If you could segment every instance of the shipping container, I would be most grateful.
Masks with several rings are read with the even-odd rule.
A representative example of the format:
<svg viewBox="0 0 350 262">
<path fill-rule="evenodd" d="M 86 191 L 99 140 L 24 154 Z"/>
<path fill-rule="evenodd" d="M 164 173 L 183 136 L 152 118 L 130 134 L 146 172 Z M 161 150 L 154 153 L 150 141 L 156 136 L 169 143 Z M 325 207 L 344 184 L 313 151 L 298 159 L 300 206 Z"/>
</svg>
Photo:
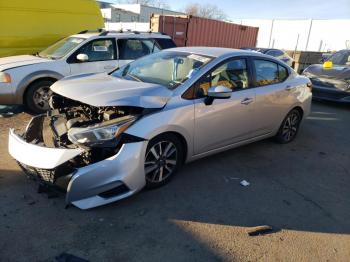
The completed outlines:
<svg viewBox="0 0 350 262">
<path fill-rule="evenodd" d="M 180 16 L 174 16 L 152 15 L 150 23 L 151 31 L 165 33 L 172 37 L 177 46 L 201 46 L 224 47 L 232 48 L 251 47 L 255 47 L 259 28 L 215 20 L 186 15 Z"/>
<path fill-rule="evenodd" d="M 32 54 L 42 50 L 62 38 L 79 32 L 87 29 L 91 30 L 103 27 L 103 18 L 96 1 L 92 0 L 32 0 L 28 1 L 20 0 L 0 0 L 0 57 L 23 54 Z"/>
</svg>

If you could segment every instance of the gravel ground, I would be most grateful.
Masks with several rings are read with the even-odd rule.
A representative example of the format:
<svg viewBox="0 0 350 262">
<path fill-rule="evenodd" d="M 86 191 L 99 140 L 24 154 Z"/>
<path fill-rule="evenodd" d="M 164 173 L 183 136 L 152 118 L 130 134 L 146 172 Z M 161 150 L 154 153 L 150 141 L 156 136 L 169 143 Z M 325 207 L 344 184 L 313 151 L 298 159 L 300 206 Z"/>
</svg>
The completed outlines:
<svg viewBox="0 0 350 262">
<path fill-rule="evenodd" d="M 27 180 L 7 152 L 8 127 L 23 127 L 31 116 L 18 110 L 14 116 L 0 117 L 0 235 L 0 261 L 55 261 L 55 257 L 64 252 L 92 261 L 349 261 L 350 255 L 350 135 L 350 107 L 324 103 L 314 103 L 312 115 L 306 120 L 296 141 L 287 145 L 277 145 L 269 139 L 209 157 L 186 165 L 168 185 L 160 189 L 142 192 L 126 200 L 90 210 L 83 211 L 73 207 L 66 209 L 63 196 L 49 200 L 46 195 L 36 193 L 37 186 L 34 182 Z M 269 225 L 273 227 L 273 232 L 260 236 L 249 236 L 248 233 L 252 226 Z M 249 181 L 251 186 L 243 187 L 238 183 L 243 179 Z"/>
</svg>

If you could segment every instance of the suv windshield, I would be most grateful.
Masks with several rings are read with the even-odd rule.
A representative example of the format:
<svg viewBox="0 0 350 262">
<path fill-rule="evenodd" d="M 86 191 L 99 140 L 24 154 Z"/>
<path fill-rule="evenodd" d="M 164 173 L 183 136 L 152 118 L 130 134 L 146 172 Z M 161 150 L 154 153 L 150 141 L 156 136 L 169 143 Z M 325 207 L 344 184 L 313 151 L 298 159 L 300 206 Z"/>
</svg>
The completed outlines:
<svg viewBox="0 0 350 262">
<path fill-rule="evenodd" d="M 70 37 L 61 40 L 50 46 L 38 54 L 40 57 L 44 58 L 59 59 L 66 55 L 67 54 L 85 40 L 84 38 Z"/>
<path fill-rule="evenodd" d="M 213 59 L 206 56 L 182 52 L 170 51 L 163 51 L 161 52 L 146 56 L 135 61 L 113 72 L 112 75 L 116 77 L 131 80 L 152 83 L 163 85 L 170 89 L 174 89 L 193 76 L 199 69 Z"/>
<path fill-rule="evenodd" d="M 350 51 L 340 51 L 335 53 L 329 57 L 328 61 L 333 61 L 331 62 L 335 65 L 350 65 Z"/>
</svg>

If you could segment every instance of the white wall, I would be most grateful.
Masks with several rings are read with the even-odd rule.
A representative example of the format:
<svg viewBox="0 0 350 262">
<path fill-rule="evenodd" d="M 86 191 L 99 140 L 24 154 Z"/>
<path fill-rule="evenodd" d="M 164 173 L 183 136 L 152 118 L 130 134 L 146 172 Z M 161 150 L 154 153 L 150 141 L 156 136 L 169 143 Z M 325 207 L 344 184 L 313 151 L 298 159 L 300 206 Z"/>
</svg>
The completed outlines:
<svg viewBox="0 0 350 262">
<path fill-rule="evenodd" d="M 117 23 L 107 23 L 109 22 L 105 23 L 105 29 L 110 31 L 114 30 L 115 31 L 124 30 L 124 31 L 128 30 L 135 31 L 146 32 L 150 30 L 150 24 L 148 23 L 141 23 L 135 22 L 127 23 L 123 22 Z"/>
<path fill-rule="evenodd" d="M 297 43 L 298 33 L 299 35 L 299 39 L 297 47 L 297 50 L 305 51 L 307 46 L 307 51 L 317 51 L 338 50 L 347 48 L 346 42 L 350 43 L 350 20 L 312 20 L 312 26 L 308 46 L 307 44 L 307 40 L 310 28 L 311 20 L 277 20 L 243 19 L 244 20 L 239 19 L 231 21 L 235 23 L 259 27 L 259 31 L 257 43 L 257 47 L 271 47 L 289 50 L 294 50 Z M 272 35 L 271 32 L 272 21 L 273 24 Z"/>
</svg>

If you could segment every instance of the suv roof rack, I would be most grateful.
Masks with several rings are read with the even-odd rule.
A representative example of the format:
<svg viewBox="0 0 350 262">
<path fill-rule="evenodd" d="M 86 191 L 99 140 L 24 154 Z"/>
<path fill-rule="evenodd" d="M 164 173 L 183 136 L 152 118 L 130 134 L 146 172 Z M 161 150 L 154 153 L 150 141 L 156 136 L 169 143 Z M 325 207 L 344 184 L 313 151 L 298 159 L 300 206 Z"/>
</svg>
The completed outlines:
<svg viewBox="0 0 350 262">
<path fill-rule="evenodd" d="M 104 31 L 103 31 L 98 35 L 101 36 L 105 36 L 111 33 L 130 33 L 139 34 L 143 33 L 156 34 L 167 35 L 166 33 L 160 32 L 152 32 L 151 30 L 143 32 L 141 31 L 135 31 L 135 30 L 133 31 L 129 29 L 125 30 L 125 31 L 122 29 L 118 30 Z"/>
<path fill-rule="evenodd" d="M 101 28 L 94 30 L 84 30 L 76 34 L 84 34 L 92 32 L 101 32 L 105 31 Z"/>
</svg>

